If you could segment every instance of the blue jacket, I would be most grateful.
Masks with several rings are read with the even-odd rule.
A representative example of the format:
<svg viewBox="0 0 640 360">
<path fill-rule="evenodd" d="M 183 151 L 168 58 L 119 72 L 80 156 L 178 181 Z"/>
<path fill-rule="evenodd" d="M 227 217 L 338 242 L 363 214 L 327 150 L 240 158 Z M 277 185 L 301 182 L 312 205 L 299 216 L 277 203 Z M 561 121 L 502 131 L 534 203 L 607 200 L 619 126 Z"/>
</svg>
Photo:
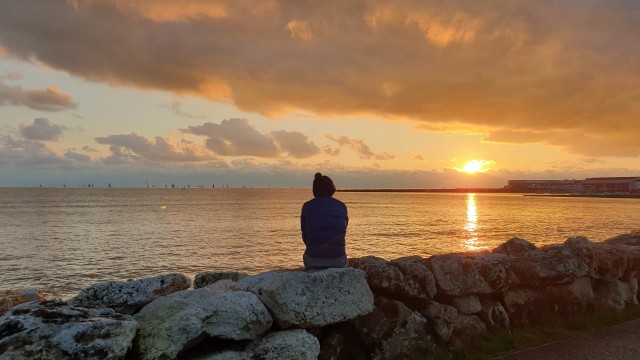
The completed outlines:
<svg viewBox="0 0 640 360">
<path fill-rule="evenodd" d="M 302 237 L 306 247 L 306 252 L 307 256 L 318 258 L 325 258 L 346 256 L 345 247 L 345 236 L 348 223 L 348 215 L 346 205 L 340 201 L 329 196 L 315 198 L 305 203 L 302 208 L 301 217 L 301 223 Z"/>
</svg>

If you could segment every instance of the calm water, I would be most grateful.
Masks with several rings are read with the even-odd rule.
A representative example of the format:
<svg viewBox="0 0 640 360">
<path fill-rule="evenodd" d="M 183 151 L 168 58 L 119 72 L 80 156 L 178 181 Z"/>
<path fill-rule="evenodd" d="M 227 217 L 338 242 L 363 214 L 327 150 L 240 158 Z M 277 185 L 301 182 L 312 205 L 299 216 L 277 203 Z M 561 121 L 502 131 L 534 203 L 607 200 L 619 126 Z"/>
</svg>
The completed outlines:
<svg viewBox="0 0 640 360">
<path fill-rule="evenodd" d="M 300 267 L 304 247 L 300 239 L 299 212 L 303 203 L 311 197 L 311 190 L 289 189 L 106 189 L 82 188 L 0 188 L 0 289 L 53 286 L 66 295 L 73 295 L 80 289 L 94 282 L 142 277 L 171 272 L 181 272 L 191 276 L 202 271 L 241 271 L 255 273 L 279 267 Z M 640 199 L 608 199 L 529 197 L 513 194 L 347 193 L 337 193 L 336 197 L 348 204 L 350 219 L 347 240 L 347 255 L 354 257 L 374 255 L 389 259 L 410 255 L 426 256 L 450 252 L 491 249 L 515 235 L 539 245 L 562 242 L 569 236 L 584 235 L 597 242 L 639 228 Z"/>
</svg>

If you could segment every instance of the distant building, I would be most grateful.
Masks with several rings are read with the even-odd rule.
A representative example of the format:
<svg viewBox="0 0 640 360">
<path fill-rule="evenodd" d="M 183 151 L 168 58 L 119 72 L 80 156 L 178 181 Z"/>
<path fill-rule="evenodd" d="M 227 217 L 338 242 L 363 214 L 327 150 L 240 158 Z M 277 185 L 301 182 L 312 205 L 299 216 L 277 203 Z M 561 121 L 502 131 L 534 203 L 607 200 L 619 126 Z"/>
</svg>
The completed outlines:
<svg viewBox="0 0 640 360">
<path fill-rule="evenodd" d="M 640 193 L 640 177 L 600 177 L 598 178 L 588 178 L 584 180 L 509 180 L 507 185 L 504 187 L 507 191 L 520 192 L 555 193 Z"/>
<path fill-rule="evenodd" d="M 575 180 L 509 180 L 505 189 L 516 192 L 533 192 L 548 193 L 552 192 L 555 193 L 572 192 L 577 181 Z"/>
<path fill-rule="evenodd" d="M 588 178 L 580 182 L 581 191 L 589 193 L 640 193 L 640 177 L 601 177 L 599 178 Z"/>
</svg>

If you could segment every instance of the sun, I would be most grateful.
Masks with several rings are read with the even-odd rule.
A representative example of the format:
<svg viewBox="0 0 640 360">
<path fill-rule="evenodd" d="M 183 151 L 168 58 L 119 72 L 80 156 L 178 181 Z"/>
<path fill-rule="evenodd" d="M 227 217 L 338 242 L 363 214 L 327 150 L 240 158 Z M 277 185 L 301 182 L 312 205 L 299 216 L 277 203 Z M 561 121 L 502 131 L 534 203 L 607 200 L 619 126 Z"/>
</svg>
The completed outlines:
<svg viewBox="0 0 640 360">
<path fill-rule="evenodd" d="M 474 160 L 467 161 L 461 169 L 456 170 L 463 172 L 470 174 L 481 173 L 487 172 L 491 169 L 486 166 L 488 165 L 495 164 L 495 162 L 491 160 Z"/>
</svg>

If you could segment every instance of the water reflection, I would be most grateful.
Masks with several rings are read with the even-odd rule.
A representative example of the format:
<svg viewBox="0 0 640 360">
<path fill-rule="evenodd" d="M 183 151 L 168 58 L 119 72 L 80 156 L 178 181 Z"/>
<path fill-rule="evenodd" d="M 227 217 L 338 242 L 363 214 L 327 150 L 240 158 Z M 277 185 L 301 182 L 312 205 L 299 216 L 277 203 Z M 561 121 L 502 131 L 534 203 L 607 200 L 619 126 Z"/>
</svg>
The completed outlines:
<svg viewBox="0 0 640 360">
<path fill-rule="evenodd" d="M 466 223 L 464 229 L 467 233 L 467 239 L 464 244 L 467 250 L 472 251 L 478 250 L 482 248 L 479 243 L 478 238 L 478 234 L 477 230 L 478 226 L 477 210 L 476 201 L 476 194 L 467 194 L 467 207 L 466 205 L 467 212 Z"/>
</svg>

